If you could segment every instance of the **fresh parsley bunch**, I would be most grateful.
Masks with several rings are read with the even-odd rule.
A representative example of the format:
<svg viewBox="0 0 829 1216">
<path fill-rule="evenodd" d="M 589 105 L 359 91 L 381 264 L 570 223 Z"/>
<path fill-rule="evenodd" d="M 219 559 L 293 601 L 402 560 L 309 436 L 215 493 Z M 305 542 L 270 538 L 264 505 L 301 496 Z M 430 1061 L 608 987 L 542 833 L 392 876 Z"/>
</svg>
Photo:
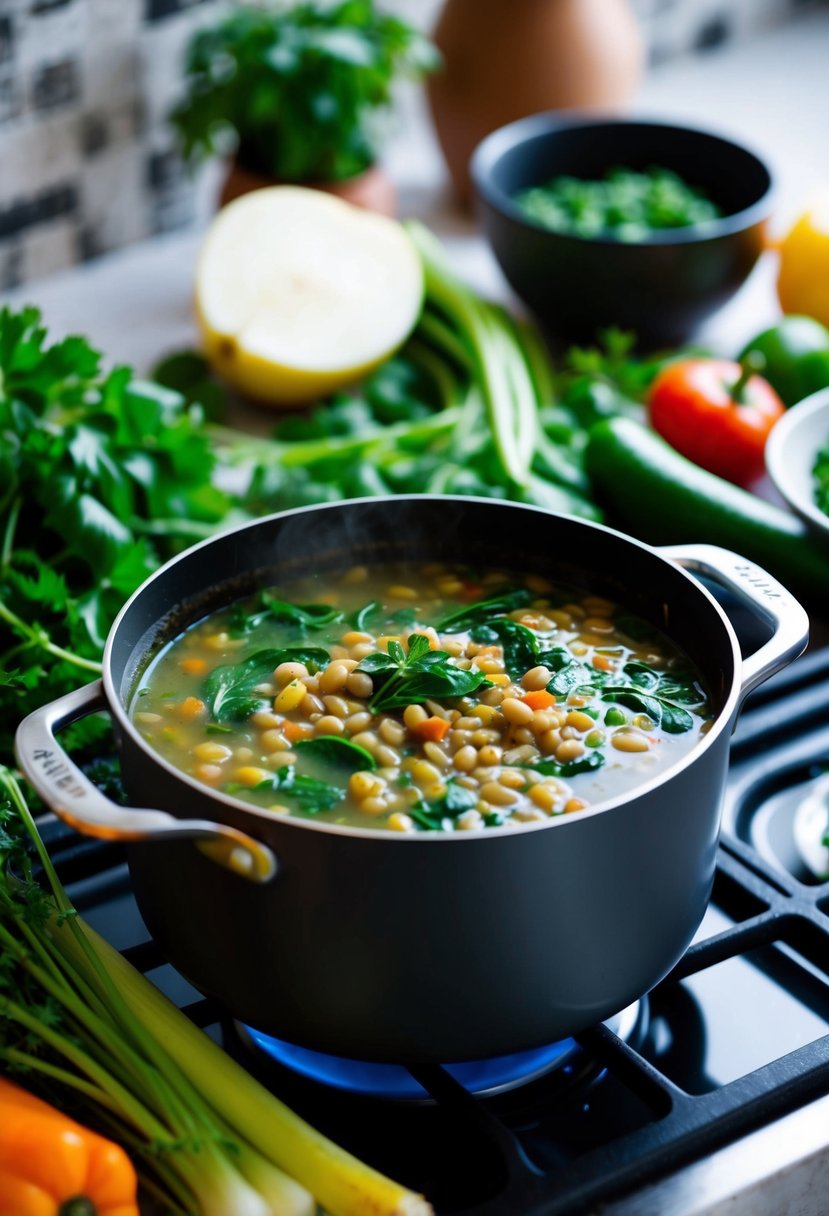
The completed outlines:
<svg viewBox="0 0 829 1216">
<path fill-rule="evenodd" d="M 223 135 L 235 138 L 237 158 L 248 170 L 290 181 L 321 181 L 345 179 L 363 171 L 377 159 L 378 115 L 390 105 L 392 80 L 400 73 L 416 77 L 437 66 L 437 54 L 425 38 L 395 16 L 378 12 L 373 0 L 309 0 L 290 4 L 269 2 L 238 4 L 219 22 L 197 32 L 188 49 L 186 61 L 186 94 L 170 115 L 186 159 L 196 161 L 223 149 Z"/>
<path fill-rule="evenodd" d="M 38 310 L 30 307 L 20 311 L 0 310 L 0 750 L 10 756 L 13 731 L 23 714 L 98 674 L 106 633 L 125 599 L 160 563 L 185 544 L 209 533 L 230 516 L 234 502 L 212 484 L 215 461 L 198 406 L 187 405 L 178 393 L 135 379 L 129 367 L 102 372 L 99 354 L 81 337 L 70 337 L 48 346 Z"/>
</svg>

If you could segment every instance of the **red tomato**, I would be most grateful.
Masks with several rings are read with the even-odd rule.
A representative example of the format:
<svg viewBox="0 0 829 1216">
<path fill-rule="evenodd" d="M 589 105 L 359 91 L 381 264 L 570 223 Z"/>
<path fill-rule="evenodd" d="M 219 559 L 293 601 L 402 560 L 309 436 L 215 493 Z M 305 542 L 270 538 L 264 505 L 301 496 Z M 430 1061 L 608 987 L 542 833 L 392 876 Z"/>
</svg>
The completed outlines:
<svg viewBox="0 0 829 1216">
<path fill-rule="evenodd" d="M 655 430 L 675 449 L 701 467 L 737 484 L 745 485 L 764 473 L 764 446 L 772 426 L 785 411 L 785 406 L 769 383 L 732 361 L 697 358 L 670 363 L 654 380 L 649 395 L 650 420 Z"/>
</svg>

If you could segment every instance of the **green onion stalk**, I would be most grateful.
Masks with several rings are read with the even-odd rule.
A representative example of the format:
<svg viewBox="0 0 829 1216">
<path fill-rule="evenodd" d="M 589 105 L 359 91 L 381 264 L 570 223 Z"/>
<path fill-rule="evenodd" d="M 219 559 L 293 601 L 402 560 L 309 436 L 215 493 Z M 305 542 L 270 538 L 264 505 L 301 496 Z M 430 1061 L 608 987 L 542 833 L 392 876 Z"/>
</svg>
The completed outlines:
<svg viewBox="0 0 829 1216">
<path fill-rule="evenodd" d="M 0 1065 L 24 1085 L 120 1141 L 136 1159 L 145 1188 L 171 1213 L 186 1216 L 313 1216 L 319 1203 L 333 1216 L 423 1216 L 432 1210 L 426 1201 L 353 1158 L 302 1121 L 244 1071 L 78 916 L 62 887 L 17 780 L 7 767 L 0 770 Z M 49 886 L 46 891 L 32 878 L 32 845 Z"/>
</svg>

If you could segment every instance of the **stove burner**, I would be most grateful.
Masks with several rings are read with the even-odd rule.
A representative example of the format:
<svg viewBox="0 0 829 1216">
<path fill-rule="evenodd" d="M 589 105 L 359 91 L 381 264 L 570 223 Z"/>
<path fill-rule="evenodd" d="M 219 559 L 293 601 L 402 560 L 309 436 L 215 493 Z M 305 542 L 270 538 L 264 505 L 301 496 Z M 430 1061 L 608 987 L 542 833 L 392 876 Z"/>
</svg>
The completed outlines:
<svg viewBox="0 0 829 1216">
<path fill-rule="evenodd" d="M 794 813 L 793 828 L 794 842 L 800 856 L 810 873 L 819 881 L 825 881 L 829 872 L 829 850 L 823 842 L 829 823 L 829 774 L 825 774 L 814 782 L 807 796 L 799 805 Z"/>
<path fill-rule="evenodd" d="M 737 837 L 751 845 L 768 864 L 808 886 L 825 882 L 829 873 L 829 851 L 823 843 L 829 821 L 829 775 L 824 758 L 821 763 L 800 763 L 771 772 L 765 779 L 751 785 L 744 796 L 738 799 L 733 825 Z"/>
<path fill-rule="evenodd" d="M 342 1091 L 380 1099 L 413 1102 L 429 1101 L 430 1096 L 405 1065 L 360 1061 L 321 1053 L 286 1042 L 237 1023 L 237 1028 L 243 1040 L 285 1067 L 306 1078 Z M 479 1061 L 446 1064 L 445 1068 L 467 1091 L 478 1096 L 494 1096 L 535 1080 L 555 1070 L 570 1071 L 585 1052 L 574 1038 L 567 1038 L 543 1047 Z M 606 1021 L 605 1025 L 619 1037 L 627 1041 L 641 1029 L 646 1002 L 636 1002 Z"/>
</svg>

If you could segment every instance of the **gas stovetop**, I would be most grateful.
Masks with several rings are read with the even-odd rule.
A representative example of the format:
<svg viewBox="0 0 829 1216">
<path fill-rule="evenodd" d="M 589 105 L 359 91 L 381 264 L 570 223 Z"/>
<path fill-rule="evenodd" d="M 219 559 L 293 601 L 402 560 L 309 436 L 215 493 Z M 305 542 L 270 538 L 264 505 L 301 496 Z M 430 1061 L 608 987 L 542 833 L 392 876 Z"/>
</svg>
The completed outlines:
<svg viewBox="0 0 829 1216">
<path fill-rule="evenodd" d="M 734 736 L 713 900 L 693 943 L 676 968 L 647 998 L 618 1018 L 526 1059 L 509 1060 L 480 1076 L 435 1065 L 398 1069 L 396 1077 L 355 1078 L 354 1070 L 301 1052 L 289 1064 L 254 1046 L 255 1035 L 228 1022 L 214 1002 L 200 997 L 165 961 L 144 927 L 130 892 L 129 874 L 119 846 L 81 839 L 48 816 L 40 826 L 70 896 L 81 913 L 191 1017 L 313 1125 L 377 1167 L 427 1196 L 441 1215 L 550 1216 L 603 1212 L 621 1216 L 680 1216 L 721 1211 L 706 1197 L 702 1162 L 722 1161 L 732 1189 L 755 1196 L 741 1213 L 826 1212 L 824 1184 L 794 1209 L 750 1191 L 778 1153 L 780 1171 L 816 1154 L 825 1180 L 829 1169 L 829 1098 L 829 1040 L 829 884 L 816 876 L 829 861 L 822 844 L 829 765 L 829 652 L 821 650 L 797 661 L 749 697 Z M 402 1096 L 389 1097 L 389 1087 L 402 1085 Z M 347 1092 L 356 1083 L 374 1093 Z M 322 1067 L 328 1080 L 312 1079 Z"/>
</svg>

